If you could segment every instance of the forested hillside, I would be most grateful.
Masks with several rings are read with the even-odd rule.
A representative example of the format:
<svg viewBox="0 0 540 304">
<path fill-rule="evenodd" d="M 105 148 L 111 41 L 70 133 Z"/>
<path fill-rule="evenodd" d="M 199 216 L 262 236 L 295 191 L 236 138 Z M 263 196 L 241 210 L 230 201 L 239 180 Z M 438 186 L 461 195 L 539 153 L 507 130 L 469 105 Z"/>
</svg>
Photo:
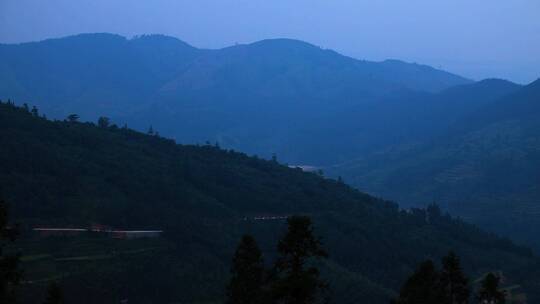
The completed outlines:
<svg viewBox="0 0 540 304">
<path fill-rule="evenodd" d="M 222 299 L 232 253 L 241 235 L 247 231 L 257 236 L 268 261 L 275 255 L 273 245 L 284 229 L 283 221 L 253 220 L 257 216 L 303 214 L 312 217 L 317 234 L 321 235 L 331 258 L 322 265 L 324 277 L 331 282 L 335 303 L 386 303 L 417 263 L 426 258 L 437 259 L 453 249 L 461 256 L 465 270 L 475 277 L 488 271 L 503 271 L 508 284 L 519 284 L 532 302 L 538 301 L 538 260 L 530 251 L 443 214 L 434 205 L 427 210 L 403 211 L 394 203 L 372 197 L 335 180 L 289 168 L 275 161 L 267 161 L 210 145 L 199 146 L 175 144 L 172 140 L 106 124 L 80 123 L 73 116 L 70 121 L 47 121 L 35 110 L 0 104 L 0 193 L 11 205 L 13 219 L 23 224 L 23 237 L 16 246 L 23 251 L 23 264 L 28 278 L 21 291 L 27 302 L 34 302 L 50 280 L 61 280 L 70 303 L 118 303 L 120 294 L 134 303 L 153 301 L 195 303 L 218 302 Z M 41 238 L 33 235 L 29 228 L 37 226 L 86 226 L 96 223 L 124 229 L 164 229 L 163 238 L 119 241 L 89 237 Z"/>
<path fill-rule="evenodd" d="M 346 180 L 366 191 L 394 199 L 398 199 L 408 205 L 423 202 L 437 201 L 450 211 L 491 230 L 540 248 L 538 233 L 540 229 L 540 170 L 540 96 L 540 81 L 536 81 L 505 96 L 485 104 L 447 127 L 444 133 L 411 149 L 399 153 L 395 151 L 365 159 L 336 170 L 345 175 Z"/>
</svg>

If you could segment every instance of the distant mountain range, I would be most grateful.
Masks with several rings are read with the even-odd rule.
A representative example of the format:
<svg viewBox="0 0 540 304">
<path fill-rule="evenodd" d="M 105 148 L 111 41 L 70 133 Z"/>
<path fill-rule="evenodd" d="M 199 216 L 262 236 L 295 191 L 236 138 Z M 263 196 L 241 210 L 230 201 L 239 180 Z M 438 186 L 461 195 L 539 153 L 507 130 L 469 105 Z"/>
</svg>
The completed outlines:
<svg viewBox="0 0 540 304">
<path fill-rule="evenodd" d="M 298 40 L 274 39 L 215 50 L 197 49 L 177 39 L 160 35 L 144 36 L 131 39 L 109 34 L 85 34 L 64 38 L 12 45 L 0 45 L 0 97 L 33 104 L 52 118 L 62 119 L 75 112 L 85 120 L 95 121 L 99 116 L 108 116 L 116 123 L 144 131 L 151 128 L 182 143 L 212 143 L 268 158 L 274 153 L 280 162 L 322 170 L 331 176 L 343 176 L 345 181 L 366 191 L 393 199 L 405 206 L 423 206 L 435 200 L 454 213 L 485 227 L 540 248 L 535 232 L 540 229 L 536 213 L 540 205 L 537 174 L 537 140 L 540 136 L 534 117 L 538 103 L 537 82 L 524 87 L 504 80 L 492 79 L 475 82 L 453 74 L 426 66 L 393 60 L 378 62 L 360 61 Z"/>
<path fill-rule="evenodd" d="M 71 113 L 78 113 L 84 119 L 94 120 L 101 116 L 111 116 L 117 121 L 144 130 L 153 125 L 161 134 L 173 137 L 182 142 L 218 141 L 224 145 L 267 156 L 277 153 L 286 157 L 288 147 L 283 146 L 284 136 L 328 112 L 339 112 L 350 106 L 369 103 L 380 98 L 399 96 L 410 89 L 434 92 L 457 85 L 472 82 L 467 79 L 426 66 L 393 60 L 381 62 L 360 61 L 304 42 L 286 39 L 266 40 L 246 45 L 239 45 L 217 50 L 200 50 L 174 38 L 163 36 L 144 36 L 129 40 L 112 34 L 86 34 L 65 38 L 13 45 L 0 45 L 0 96 L 34 104 L 51 117 L 62 118 Z"/>
<path fill-rule="evenodd" d="M 347 160 L 395 139 L 376 135 L 364 126 L 364 121 L 350 115 L 343 121 L 340 115 L 352 112 L 369 113 L 371 108 L 387 104 L 385 100 L 401 100 L 405 96 L 418 97 L 462 84 L 472 83 L 468 79 L 426 66 L 393 60 L 378 62 L 361 61 L 296 40 L 282 39 L 265 40 L 247 45 L 239 45 L 217 50 L 204 50 L 195 48 L 177 39 L 164 36 L 144 36 L 130 40 L 112 34 L 85 34 L 65 38 L 13 45 L 0 45 L 0 96 L 34 104 L 50 117 L 62 119 L 74 112 L 86 120 L 95 120 L 100 116 L 109 116 L 118 124 L 126 124 L 140 130 L 147 130 L 151 125 L 163 135 L 188 143 L 218 142 L 224 146 L 267 157 L 275 153 L 281 159 L 290 163 L 320 165 Z M 336 132 L 353 139 L 333 150 Z M 378 120 L 375 116 L 368 116 L 368 121 Z"/>
</svg>

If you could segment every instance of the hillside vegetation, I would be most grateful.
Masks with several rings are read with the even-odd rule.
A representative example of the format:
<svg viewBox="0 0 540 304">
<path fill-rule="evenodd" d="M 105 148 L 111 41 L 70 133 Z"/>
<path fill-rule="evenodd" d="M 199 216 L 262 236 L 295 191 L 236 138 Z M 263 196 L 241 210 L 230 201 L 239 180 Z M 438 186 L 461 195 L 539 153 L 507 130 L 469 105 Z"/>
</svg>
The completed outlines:
<svg viewBox="0 0 540 304">
<path fill-rule="evenodd" d="M 393 203 L 364 194 L 340 182 L 269 161 L 210 145 L 198 146 L 175 144 L 172 140 L 144 134 L 125 128 L 72 121 L 50 121 L 10 104 L 0 104 L 0 194 L 11 203 L 14 220 L 23 223 L 23 237 L 17 245 L 24 253 L 27 282 L 22 287 L 29 303 L 39 296 L 48 280 L 61 279 L 71 303 L 117 303 L 119 294 L 135 303 L 146 303 L 150 301 L 195 303 L 218 302 L 222 299 L 231 256 L 241 235 L 248 231 L 256 236 L 268 260 L 276 254 L 272 245 L 283 232 L 284 221 L 257 221 L 252 218 L 263 215 L 309 214 L 331 257 L 322 267 L 324 277 L 330 281 L 336 303 L 386 303 L 418 263 L 426 258 L 438 259 L 452 249 L 461 256 L 467 273 L 478 276 L 488 271 L 502 270 L 511 284 L 520 284 L 532 302 L 538 300 L 538 260 L 530 251 L 442 213 L 434 205 L 427 210 L 402 211 Z M 125 229 L 164 229 L 164 236 L 158 239 L 117 241 L 90 236 L 70 238 L 38 238 L 28 229 L 37 226 L 86 226 L 97 223 Z"/>
<path fill-rule="evenodd" d="M 410 149 L 379 154 L 334 170 L 345 176 L 347 181 L 367 191 L 390 198 L 399 200 L 407 205 L 435 200 L 442 204 L 452 212 L 489 229 L 540 248 L 538 233 L 540 229 L 540 170 L 540 98 L 540 80 L 521 88 L 481 106 L 464 117 L 451 124 L 437 136 Z"/>
</svg>

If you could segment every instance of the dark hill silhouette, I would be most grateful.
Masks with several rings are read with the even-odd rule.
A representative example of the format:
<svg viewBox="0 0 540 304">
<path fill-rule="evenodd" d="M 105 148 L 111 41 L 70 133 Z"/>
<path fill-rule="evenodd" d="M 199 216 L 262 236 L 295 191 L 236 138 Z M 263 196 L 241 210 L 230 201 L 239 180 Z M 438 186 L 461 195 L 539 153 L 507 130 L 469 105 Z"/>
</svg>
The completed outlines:
<svg viewBox="0 0 540 304">
<path fill-rule="evenodd" d="M 464 268 L 475 277 L 487 271 L 503 270 L 509 282 L 522 284 L 531 301 L 535 301 L 538 281 L 536 259 L 529 250 L 438 212 L 435 208 L 410 212 L 400 211 L 396 204 L 369 196 L 340 182 L 279 164 L 211 146 L 178 145 L 170 140 L 116 127 L 98 127 L 90 123 L 51 121 L 36 117 L 23 108 L 0 103 L 0 194 L 11 203 L 14 220 L 25 225 L 86 227 L 93 223 L 128 229 L 158 228 L 165 231 L 162 239 L 119 242 L 106 239 L 57 239 L 33 240 L 26 235 L 19 247 L 27 257 L 23 259 L 27 277 L 35 283 L 22 286 L 29 302 L 36 303 L 31 297 L 52 278 L 61 278 L 67 297 L 81 303 L 116 303 L 119 294 L 137 303 L 146 301 L 175 302 L 220 301 L 229 268 L 228 264 L 240 235 L 246 232 L 255 234 L 269 261 L 273 255 L 275 241 L 284 227 L 281 221 L 249 221 L 244 218 L 268 215 L 306 214 L 313 218 L 315 227 L 330 255 L 330 261 L 322 265 L 324 277 L 331 279 L 335 303 L 386 303 L 417 263 L 425 258 L 442 256 L 452 249 L 461 256 Z"/>
</svg>

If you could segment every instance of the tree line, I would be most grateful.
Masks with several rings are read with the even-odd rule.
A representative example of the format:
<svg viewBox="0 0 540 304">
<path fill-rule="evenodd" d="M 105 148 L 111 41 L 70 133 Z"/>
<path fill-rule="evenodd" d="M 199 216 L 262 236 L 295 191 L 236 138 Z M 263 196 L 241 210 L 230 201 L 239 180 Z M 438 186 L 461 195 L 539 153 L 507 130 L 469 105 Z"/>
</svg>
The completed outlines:
<svg viewBox="0 0 540 304">
<path fill-rule="evenodd" d="M 288 229 L 286 233 L 278 243 L 277 248 L 279 256 L 270 269 L 266 269 L 262 253 L 254 237 L 250 235 L 243 235 L 232 260 L 231 278 L 227 288 L 227 297 L 226 304 L 300 304 L 327 303 L 329 299 L 329 286 L 320 276 L 320 272 L 313 260 L 328 257 L 327 253 L 322 247 L 320 239 L 314 236 L 312 223 L 310 217 L 300 216 L 294 216 L 287 219 Z M 469 279 L 462 270 L 459 257 L 455 253 L 451 252 L 441 260 L 442 270 L 437 270 L 433 261 L 429 260 L 422 262 L 411 276 L 403 284 L 396 299 L 391 299 L 390 304 L 467 304 L 471 302 L 471 288 Z M 505 304 L 507 294 L 499 289 L 500 278 L 489 272 L 484 278 L 475 296 L 476 303 L 483 304 Z"/>
<path fill-rule="evenodd" d="M 249 235 L 244 235 L 240 242 L 232 260 L 231 278 L 227 288 L 227 304 L 288 303 L 306 304 L 313 303 L 323 303 L 327 302 L 326 292 L 328 288 L 328 284 L 320 278 L 319 269 L 313 264 L 315 259 L 327 258 L 327 253 L 323 248 L 320 239 L 314 236 L 311 218 L 303 216 L 294 216 L 287 219 L 288 228 L 286 234 L 278 241 L 277 250 L 279 255 L 271 268 L 266 270 L 261 251 L 255 239 Z"/>
<path fill-rule="evenodd" d="M 442 266 L 442 270 L 437 270 L 432 260 L 427 260 L 421 263 L 415 271 L 405 282 L 400 290 L 398 298 L 391 301 L 391 304 L 467 304 L 471 302 L 471 292 L 470 281 L 464 273 L 460 265 L 459 257 L 451 251 L 447 256 L 443 257 L 441 262 Z M 475 296 L 476 303 L 483 304 L 504 304 L 506 300 L 505 292 L 499 289 L 500 278 L 492 273 L 488 273 L 481 282 L 481 285 Z"/>
<path fill-rule="evenodd" d="M 277 247 L 278 257 L 270 269 L 266 268 L 261 250 L 253 236 L 244 234 L 232 259 L 231 278 L 227 287 L 226 304 L 271 304 L 275 303 L 296 304 L 327 303 L 329 286 L 320 276 L 320 272 L 313 260 L 327 258 L 328 254 L 323 247 L 320 239 L 314 235 L 311 218 L 304 216 L 294 216 L 287 219 L 287 232 L 279 241 Z M 460 265 L 459 257 L 455 253 L 451 252 L 442 259 L 442 268 L 439 272 L 431 259 L 421 263 L 416 270 L 406 281 L 401 288 L 397 299 L 392 300 L 390 304 L 469 304 L 471 296 L 470 284 Z M 20 254 L 4 254 L 5 242 L 14 242 L 18 234 L 16 226 L 9 226 L 7 204 L 0 199 L 0 303 L 16 303 L 15 288 L 21 281 L 22 273 L 18 270 Z M 505 291 L 499 290 L 500 278 L 490 272 L 485 276 L 475 298 L 479 304 L 505 304 Z M 48 294 L 43 304 L 60 304 L 65 303 L 61 289 L 57 283 L 53 281 L 48 288 Z"/>
</svg>

